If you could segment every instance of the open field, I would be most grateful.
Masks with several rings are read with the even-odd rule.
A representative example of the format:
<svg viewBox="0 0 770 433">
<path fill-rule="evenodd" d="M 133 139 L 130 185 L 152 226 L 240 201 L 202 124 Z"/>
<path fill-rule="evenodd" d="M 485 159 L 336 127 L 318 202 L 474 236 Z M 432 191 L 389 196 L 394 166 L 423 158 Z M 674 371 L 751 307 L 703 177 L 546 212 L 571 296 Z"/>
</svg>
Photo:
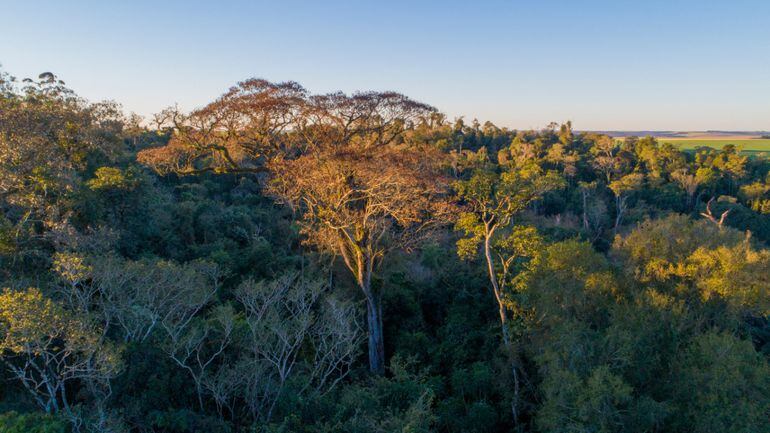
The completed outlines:
<svg viewBox="0 0 770 433">
<path fill-rule="evenodd" d="M 758 155 L 763 154 L 770 155 L 770 138 L 761 138 L 760 134 L 740 133 L 714 133 L 708 132 L 677 132 L 675 137 L 672 133 L 646 134 L 654 136 L 660 143 L 670 143 L 675 145 L 681 149 L 687 151 L 691 151 L 701 147 L 710 147 L 716 149 L 720 149 L 728 144 L 734 144 L 743 154 Z M 615 132 L 609 134 L 618 140 L 625 140 L 627 136 L 634 135 L 641 137 L 645 134 L 638 135 L 627 132 Z"/>
<path fill-rule="evenodd" d="M 664 138 L 677 139 L 699 139 L 727 140 L 742 139 L 746 140 L 753 139 L 759 139 L 763 136 L 770 135 L 770 131 L 721 131 L 715 130 L 693 131 L 673 131 L 651 130 L 595 130 L 590 132 L 601 133 L 618 138 L 632 136 L 642 137 L 645 136 L 653 136 L 661 140 Z"/>
<path fill-rule="evenodd" d="M 766 153 L 770 153 L 770 139 L 754 139 L 714 138 L 709 137 L 699 138 L 682 138 L 656 137 L 660 143 L 671 143 L 679 147 L 684 150 L 693 150 L 699 147 L 711 147 L 716 149 L 720 149 L 728 144 L 734 144 L 743 152 L 753 154 Z"/>
</svg>

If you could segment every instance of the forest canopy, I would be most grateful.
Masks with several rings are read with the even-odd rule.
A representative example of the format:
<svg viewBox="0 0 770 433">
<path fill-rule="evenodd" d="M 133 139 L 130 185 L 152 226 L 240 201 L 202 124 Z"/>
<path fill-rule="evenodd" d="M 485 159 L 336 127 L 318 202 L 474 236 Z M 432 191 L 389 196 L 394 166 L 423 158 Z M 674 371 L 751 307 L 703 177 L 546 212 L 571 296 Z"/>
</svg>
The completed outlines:
<svg viewBox="0 0 770 433">
<path fill-rule="evenodd" d="M 85 101 L 51 72 L 22 81 L 0 71 L 0 388 L 0 430 L 7 432 L 303 432 L 770 432 L 770 159 L 741 153 L 735 146 L 685 151 L 651 137 L 614 137 L 575 130 L 570 121 L 536 130 L 514 130 L 460 118 L 450 120 L 434 107 L 391 91 L 315 94 L 293 81 L 243 80 L 211 103 L 189 112 L 172 107 L 147 120 L 125 113 L 117 103 Z"/>
</svg>

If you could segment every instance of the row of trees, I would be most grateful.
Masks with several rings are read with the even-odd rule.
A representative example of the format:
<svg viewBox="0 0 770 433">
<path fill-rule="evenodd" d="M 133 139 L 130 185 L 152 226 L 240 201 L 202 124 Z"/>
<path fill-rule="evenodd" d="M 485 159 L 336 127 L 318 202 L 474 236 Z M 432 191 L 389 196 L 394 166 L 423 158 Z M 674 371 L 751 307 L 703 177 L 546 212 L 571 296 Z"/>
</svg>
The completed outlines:
<svg viewBox="0 0 770 433">
<path fill-rule="evenodd" d="M 24 412 L 35 406 L 55 417 L 39 417 L 39 425 L 78 431 L 448 431 L 764 431 L 770 410 L 769 324 L 770 252 L 764 245 L 770 238 L 770 161 L 761 157 L 748 158 L 731 146 L 687 153 L 649 137 L 619 140 L 554 124 L 540 131 L 519 131 L 447 119 L 433 108 L 393 92 L 313 95 L 295 82 L 242 81 L 211 104 L 187 114 L 170 108 L 148 122 L 124 117 L 115 104 L 83 102 L 50 73 L 20 84 L 5 74 L 0 79 L 0 246 L 2 358 L 13 386 L 3 390 L 0 405 Z M 30 415 L 10 415 L 0 421 L 20 430 Z"/>
</svg>

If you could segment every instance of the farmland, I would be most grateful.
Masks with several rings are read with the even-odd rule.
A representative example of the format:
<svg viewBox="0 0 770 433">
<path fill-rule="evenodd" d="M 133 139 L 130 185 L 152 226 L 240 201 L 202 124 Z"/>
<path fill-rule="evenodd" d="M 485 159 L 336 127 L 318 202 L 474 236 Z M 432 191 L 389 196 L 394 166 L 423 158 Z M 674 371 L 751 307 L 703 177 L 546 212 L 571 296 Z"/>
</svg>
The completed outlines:
<svg viewBox="0 0 770 433">
<path fill-rule="evenodd" d="M 735 139 L 713 138 L 678 138 L 658 137 L 660 143 L 671 143 L 683 150 L 693 150 L 702 147 L 709 147 L 719 149 L 728 144 L 732 144 L 738 147 L 743 153 L 752 154 L 770 153 L 770 139 Z"/>
<path fill-rule="evenodd" d="M 635 136 L 639 137 L 651 135 L 655 137 L 659 143 L 670 143 L 685 151 L 692 151 L 701 147 L 708 147 L 716 149 L 720 149 L 729 144 L 735 145 L 742 153 L 752 155 L 770 155 L 770 138 L 763 138 L 759 133 L 729 133 L 707 132 L 687 132 L 665 133 L 653 131 L 601 131 L 623 142 L 629 136 Z"/>
</svg>

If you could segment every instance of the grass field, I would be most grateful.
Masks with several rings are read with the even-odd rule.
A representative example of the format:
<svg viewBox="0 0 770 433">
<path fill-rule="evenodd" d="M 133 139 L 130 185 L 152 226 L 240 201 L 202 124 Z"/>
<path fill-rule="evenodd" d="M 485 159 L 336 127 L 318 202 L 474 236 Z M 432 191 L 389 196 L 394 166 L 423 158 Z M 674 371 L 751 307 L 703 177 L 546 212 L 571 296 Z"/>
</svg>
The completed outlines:
<svg viewBox="0 0 770 433">
<path fill-rule="evenodd" d="M 732 139 L 712 138 L 675 138 L 659 137 L 658 140 L 661 143 L 670 143 L 675 145 L 684 150 L 693 150 L 699 147 L 711 147 L 716 149 L 720 149 L 727 144 L 735 144 L 743 153 L 750 154 L 755 154 L 770 153 L 770 139 Z"/>
</svg>

